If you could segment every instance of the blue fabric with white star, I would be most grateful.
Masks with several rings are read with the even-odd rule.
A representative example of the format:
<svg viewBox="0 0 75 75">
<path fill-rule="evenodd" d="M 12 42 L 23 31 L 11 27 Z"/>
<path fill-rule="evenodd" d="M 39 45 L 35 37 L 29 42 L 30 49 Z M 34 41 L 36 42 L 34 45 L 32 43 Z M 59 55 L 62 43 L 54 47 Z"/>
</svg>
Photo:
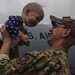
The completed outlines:
<svg viewBox="0 0 75 75">
<path fill-rule="evenodd" d="M 9 33 L 12 37 L 14 37 L 19 34 L 19 33 L 20 29 L 19 31 L 18 27 L 23 26 L 23 21 L 21 17 L 22 16 L 9 16 L 6 26 L 6 28 Z"/>
</svg>

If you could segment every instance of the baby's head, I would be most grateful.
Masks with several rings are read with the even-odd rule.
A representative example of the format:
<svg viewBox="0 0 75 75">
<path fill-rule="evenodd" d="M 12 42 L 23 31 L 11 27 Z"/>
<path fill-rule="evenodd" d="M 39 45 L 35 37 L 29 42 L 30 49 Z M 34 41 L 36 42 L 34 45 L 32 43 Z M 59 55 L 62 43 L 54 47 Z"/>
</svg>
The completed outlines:
<svg viewBox="0 0 75 75">
<path fill-rule="evenodd" d="M 27 26 L 32 27 L 36 26 L 43 18 L 44 16 L 44 12 L 41 5 L 37 3 L 33 2 L 32 3 L 28 3 L 23 9 L 22 12 L 22 16 L 23 20 Z"/>
</svg>

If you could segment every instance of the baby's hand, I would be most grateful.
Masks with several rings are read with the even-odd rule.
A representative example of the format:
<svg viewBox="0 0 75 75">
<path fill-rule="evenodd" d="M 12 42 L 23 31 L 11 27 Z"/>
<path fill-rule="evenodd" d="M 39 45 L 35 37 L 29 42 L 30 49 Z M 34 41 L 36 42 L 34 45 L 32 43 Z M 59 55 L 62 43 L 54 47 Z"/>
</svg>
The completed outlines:
<svg viewBox="0 0 75 75">
<path fill-rule="evenodd" d="M 27 42 L 20 40 L 19 45 L 22 46 L 23 45 L 30 46 L 30 42 L 31 41 Z"/>
<path fill-rule="evenodd" d="M 24 41 L 22 40 L 19 41 L 19 45 L 22 46 L 23 45 L 30 46 L 30 40 L 28 39 Z"/>
<path fill-rule="evenodd" d="M 27 35 L 22 33 L 21 31 L 17 36 L 23 41 L 24 41 L 26 46 L 29 46 L 30 45 L 30 41 Z"/>
<path fill-rule="evenodd" d="M 27 35 L 25 35 L 25 39 L 26 38 L 24 41 L 26 46 L 29 46 L 30 45 L 30 41 Z"/>
</svg>

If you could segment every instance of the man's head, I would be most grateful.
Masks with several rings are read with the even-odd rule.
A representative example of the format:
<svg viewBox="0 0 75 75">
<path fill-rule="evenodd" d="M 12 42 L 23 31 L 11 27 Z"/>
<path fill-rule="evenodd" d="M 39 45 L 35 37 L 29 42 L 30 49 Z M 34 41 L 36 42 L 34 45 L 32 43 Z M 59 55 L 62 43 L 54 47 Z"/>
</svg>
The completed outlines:
<svg viewBox="0 0 75 75">
<path fill-rule="evenodd" d="M 22 13 L 22 17 L 27 26 L 31 27 L 35 26 L 42 20 L 44 16 L 44 12 L 41 5 L 37 3 L 33 2 L 31 3 L 29 3 L 23 8 Z"/>
<path fill-rule="evenodd" d="M 51 36 L 48 41 L 50 45 L 51 41 L 53 43 L 55 43 L 57 40 L 58 42 L 62 40 L 62 42 L 68 43 L 69 44 L 70 43 L 70 45 L 73 45 L 75 41 L 74 42 L 75 38 L 75 20 L 69 17 L 64 17 L 61 19 L 51 15 L 50 17 L 52 25 L 54 26 L 52 27 L 54 28 L 50 29 Z M 64 42 L 64 40 L 65 40 L 65 41 Z M 70 42 L 69 41 L 70 39 Z"/>
</svg>

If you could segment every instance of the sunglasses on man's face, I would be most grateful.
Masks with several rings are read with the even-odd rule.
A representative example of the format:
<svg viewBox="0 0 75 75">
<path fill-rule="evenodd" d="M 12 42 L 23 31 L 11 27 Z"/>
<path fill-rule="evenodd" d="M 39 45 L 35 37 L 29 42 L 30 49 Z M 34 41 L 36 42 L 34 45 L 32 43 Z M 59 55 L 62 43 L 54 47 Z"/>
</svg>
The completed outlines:
<svg viewBox="0 0 75 75">
<path fill-rule="evenodd" d="M 55 28 L 59 26 L 59 27 L 66 28 L 64 25 L 56 22 L 52 21 L 53 28 Z"/>
</svg>

